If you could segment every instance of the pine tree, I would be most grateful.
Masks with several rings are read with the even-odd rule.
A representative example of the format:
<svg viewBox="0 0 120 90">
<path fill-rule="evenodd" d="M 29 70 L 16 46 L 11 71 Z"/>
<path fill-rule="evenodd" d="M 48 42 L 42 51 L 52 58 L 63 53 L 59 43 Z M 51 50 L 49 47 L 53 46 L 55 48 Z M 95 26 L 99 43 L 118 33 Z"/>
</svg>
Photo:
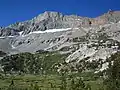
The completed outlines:
<svg viewBox="0 0 120 90">
<path fill-rule="evenodd" d="M 66 75 L 63 71 L 61 74 L 61 85 L 60 90 L 67 90 L 67 86 Z"/>
<path fill-rule="evenodd" d="M 107 87 L 107 90 L 120 90 L 120 53 L 117 53 L 113 55 L 109 58 L 108 62 L 109 61 L 110 61 L 109 65 L 109 69 L 107 71 L 106 76 L 107 74 L 107 79 L 105 79 L 105 83 Z M 113 61 L 113 66 L 111 62 L 111 61 Z"/>
<path fill-rule="evenodd" d="M 75 90 L 76 86 L 75 88 L 75 81 L 73 77 L 71 80 L 70 90 Z"/>
</svg>

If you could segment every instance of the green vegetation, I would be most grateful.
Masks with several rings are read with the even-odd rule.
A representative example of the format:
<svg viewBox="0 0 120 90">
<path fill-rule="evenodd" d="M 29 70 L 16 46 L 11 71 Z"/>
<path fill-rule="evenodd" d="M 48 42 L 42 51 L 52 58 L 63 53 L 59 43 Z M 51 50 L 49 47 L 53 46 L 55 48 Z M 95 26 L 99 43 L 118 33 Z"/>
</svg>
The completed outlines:
<svg viewBox="0 0 120 90">
<path fill-rule="evenodd" d="M 11 76 L 4 76 L 4 79 L 0 79 L 0 86 L 1 90 L 100 90 L 96 88 L 99 88 L 95 86 L 99 86 L 100 88 L 99 83 L 103 84 L 102 83 L 100 80 L 98 84 L 98 81 L 94 81 L 90 80 L 92 81 L 83 80 L 85 79 L 80 76 L 76 75 L 60 74 L 62 75 L 27 75 L 21 76 L 23 75 Z"/>
<path fill-rule="evenodd" d="M 59 72 L 57 71 L 61 64 L 66 65 L 67 65 L 64 61 L 67 56 L 68 55 L 62 55 L 57 52 L 46 52 L 40 51 L 40 53 L 38 52 L 34 54 L 28 53 L 22 53 L 14 55 L 4 57 L 0 62 L 2 67 L 0 75 L 0 90 L 120 90 L 120 54 L 119 52 L 113 55 L 105 61 L 108 62 L 109 62 L 109 68 L 103 72 L 95 73 L 94 72 L 96 66 L 97 68 L 99 64 L 101 64 L 102 63 L 94 62 L 90 63 L 86 62 L 85 66 L 91 71 L 87 72 L 83 71 L 85 70 L 78 72 L 68 72 L 64 69 Z"/>
<path fill-rule="evenodd" d="M 29 53 L 22 53 L 14 55 L 4 57 L 0 62 L 2 67 L 3 67 L 3 72 L 6 74 L 13 74 L 11 73 L 20 74 L 49 74 L 57 72 L 56 69 L 57 71 L 57 67 L 55 66 L 58 66 L 66 57 L 66 55 L 62 55 L 56 52 L 50 52 L 46 53 L 42 53 L 44 54 L 38 53 L 33 54 Z"/>
<path fill-rule="evenodd" d="M 105 81 L 104 81 L 107 86 L 107 90 L 120 90 L 120 53 L 117 53 L 113 55 L 108 59 L 109 63 L 109 67 L 106 73 L 106 77 Z"/>
</svg>

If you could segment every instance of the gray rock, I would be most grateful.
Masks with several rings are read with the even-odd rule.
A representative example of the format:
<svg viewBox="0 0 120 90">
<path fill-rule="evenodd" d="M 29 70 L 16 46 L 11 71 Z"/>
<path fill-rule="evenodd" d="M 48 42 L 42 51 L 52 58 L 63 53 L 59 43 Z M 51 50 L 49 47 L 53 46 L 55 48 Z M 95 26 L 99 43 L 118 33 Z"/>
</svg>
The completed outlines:
<svg viewBox="0 0 120 90">
<path fill-rule="evenodd" d="M 62 54 L 68 53 L 69 55 L 66 60 L 67 63 L 71 64 L 75 63 L 79 63 L 81 60 L 86 59 L 86 61 L 96 61 L 102 59 L 104 63 L 106 59 L 106 58 L 110 56 L 112 54 L 120 50 L 120 12 L 118 11 L 110 11 L 108 12 L 103 15 L 96 18 L 92 18 L 82 17 L 74 15 L 64 15 L 60 13 L 56 12 L 46 12 L 36 17 L 31 20 L 23 22 L 20 22 L 16 23 L 4 28 L 0 28 L 0 50 L 5 51 L 3 52 L 8 52 L 12 54 L 23 52 L 35 52 L 39 50 L 55 51 L 59 51 Z M 103 70 L 107 68 L 107 66 L 103 67 L 108 64 L 106 64 L 99 70 Z M 35 32 L 35 31 L 39 31 L 40 32 Z"/>
</svg>

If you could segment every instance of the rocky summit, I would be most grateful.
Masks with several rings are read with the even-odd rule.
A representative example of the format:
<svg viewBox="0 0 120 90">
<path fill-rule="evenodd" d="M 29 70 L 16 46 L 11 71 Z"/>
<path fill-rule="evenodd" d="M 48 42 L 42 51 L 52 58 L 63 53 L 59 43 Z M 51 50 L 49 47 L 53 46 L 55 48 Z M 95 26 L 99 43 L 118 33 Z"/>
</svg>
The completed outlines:
<svg viewBox="0 0 120 90">
<path fill-rule="evenodd" d="M 102 60 L 102 64 L 103 65 L 99 66 L 98 65 L 99 71 L 102 71 L 108 67 L 108 62 L 107 64 L 106 58 L 110 57 L 113 54 L 119 51 L 120 49 L 120 11 L 111 11 L 111 10 L 106 13 L 98 17 L 94 18 L 83 17 L 75 15 L 64 15 L 58 12 L 45 12 L 30 20 L 22 22 L 17 22 L 6 27 L 1 27 L 0 30 L 0 51 L 2 51 L 8 54 L 14 54 L 24 52 L 29 52 L 34 53 L 34 52 L 42 50 L 47 51 L 57 51 L 61 54 L 68 54 L 68 56 L 66 59 L 66 63 L 75 68 L 76 68 L 77 64 L 82 61 L 87 62 L 91 62 L 95 61 L 96 62 L 101 62 Z"/>
</svg>

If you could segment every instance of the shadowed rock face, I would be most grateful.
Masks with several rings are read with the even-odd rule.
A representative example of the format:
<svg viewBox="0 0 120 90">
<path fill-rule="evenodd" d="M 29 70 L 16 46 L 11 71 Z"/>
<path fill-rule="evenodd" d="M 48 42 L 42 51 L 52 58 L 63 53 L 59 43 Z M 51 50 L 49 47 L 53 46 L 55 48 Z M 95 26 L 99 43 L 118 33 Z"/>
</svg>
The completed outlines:
<svg viewBox="0 0 120 90">
<path fill-rule="evenodd" d="M 64 15 L 60 13 L 56 12 L 46 12 L 36 17 L 31 20 L 23 22 L 18 22 L 9 26 L 4 28 L 0 28 L 0 51 L 3 51 L 12 54 L 24 52 L 29 52 L 44 51 L 58 51 L 62 54 L 68 54 L 70 55 L 66 58 L 66 62 L 71 64 L 71 62 L 77 63 L 84 59 L 88 61 L 97 60 L 95 61 L 103 60 L 104 63 L 107 56 L 108 57 L 112 54 L 118 51 L 120 51 L 120 12 L 118 11 L 109 11 L 109 12 L 104 14 L 104 15 L 94 18 L 80 17 L 81 16 L 71 15 Z M 101 69 L 104 70 L 104 68 Z"/>
<path fill-rule="evenodd" d="M 5 52 L 1 51 L 0 52 L 0 57 L 7 55 L 6 54 Z"/>
<path fill-rule="evenodd" d="M 16 49 L 21 52 L 24 51 L 29 51 L 27 52 L 36 51 L 40 49 L 50 48 L 50 50 L 53 50 L 58 48 L 62 43 L 70 41 L 72 42 L 77 40 L 75 39 L 78 38 L 82 36 L 87 34 L 91 26 L 94 29 L 99 29 L 99 25 L 103 25 L 112 23 L 116 23 L 120 21 L 120 12 L 118 11 L 109 11 L 103 15 L 95 18 L 92 18 L 82 17 L 74 15 L 64 15 L 58 12 L 45 12 L 30 20 L 23 22 L 18 22 L 9 26 L 4 28 L 0 28 L 1 45 L 0 48 L 3 49 L 3 45 L 5 51 L 7 50 Z M 54 29 L 65 29 L 67 28 L 71 28 L 71 30 L 59 32 L 49 33 L 35 34 L 33 34 L 30 32 L 52 30 L 54 31 Z M 81 29 L 79 30 L 75 30 L 75 28 Z M 2 44 L 3 40 L 5 45 Z M 89 28 L 87 30 L 87 32 L 85 28 Z M 49 47 L 50 45 L 51 47 L 51 48 Z M 94 31 L 93 29 L 92 31 Z M 24 48 L 25 47 L 27 48 Z M 51 49 L 52 48 L 54 49 Z"/>
<path fill-rule="evenodd" d="M 4 28 L 0 28 L 0 38 L 1 36 L 0 42 L 1 40 L 0 48 L 3 50 L 7 51 L 7 50 L 11 52 L 12 51 L 23 52 L 34 52 L 38 50 L 44 49 L 49 50 L 64 50 L 72 48 L 77 46 L 71 45 L 74 43 L 81 41 L 86 41 L 85 43 L 89 41 L 88 37 L 91 38 L 95 38 L 99 36 L 100 35 L 96 36 L 98 34 L 94 33 L 98 30 L 103 31 L 105 30 L 107 32 L 106 30 L 108 29 L 110 30 L 114 29 L 113 30 L 117 28 L 118 30 L 117 26 L 112 26 L 114 28 L 110 29 L 111 26 L 106 27 L 103 26 L 109 24 L 114 23 L 118 23 L 120 20 L 120 12 L 118 11 L 109 11 L 103 15 L 95 18 L 79 17 L 81 16 L 71 15 L 64 15 L 58 12 L 44 12 L 44 13 L 39 15 L 31 20 L 30 20 L 23 22 L 18 22 L 9 26 Z M 59 31 L 55 32 L 54 31 L 58 30 Z M 35 32 L 35 31 L 39 31 L 40 32 Z M 51 31 L 52 33 L 50 33 Z M 53 29 L 53 32 L 52 31 Z M 62 30 L 64 31 L 61 31 Z M 33 32 L 35 33 L 32 33 Z M 85 38 L 86 37 L 88 38 Z"/>
<path fill-rule="evenodd" d="M 0 36 L 3 36 L 1 37 L 6 36 L 12 36 L 19 35 L 18 31 L 19 33 L 19 30 L 12 28 L 3 28 L 1 29 L 0 30 Z"/>
<path fill-rule="evenodd" d="M 50 29 L 54 29 L 69 28 L 78 27 L 85 26 L 98 25 L 102 25 L 107 23 L 116 22 L 120 21 L 120 12 L 118 11 L 108 11 L 110 12 L 106 13 L 103 15 L 96 18 L 92 18 L 82 17 L 74 15 L 64 15 L 58 12 L 45 12 L 36 17 L 31 20 L 23 22 L 18 22 L 9 26 L 6 28 L 4 28 L 0 29 L 0 36 L 8 36 L 19 35 L 17 34 L 21 31 L 23 31 L 22 35 L 23 33 L 24 35 L 34 31 L 44 31 Z"/>
</svg>

